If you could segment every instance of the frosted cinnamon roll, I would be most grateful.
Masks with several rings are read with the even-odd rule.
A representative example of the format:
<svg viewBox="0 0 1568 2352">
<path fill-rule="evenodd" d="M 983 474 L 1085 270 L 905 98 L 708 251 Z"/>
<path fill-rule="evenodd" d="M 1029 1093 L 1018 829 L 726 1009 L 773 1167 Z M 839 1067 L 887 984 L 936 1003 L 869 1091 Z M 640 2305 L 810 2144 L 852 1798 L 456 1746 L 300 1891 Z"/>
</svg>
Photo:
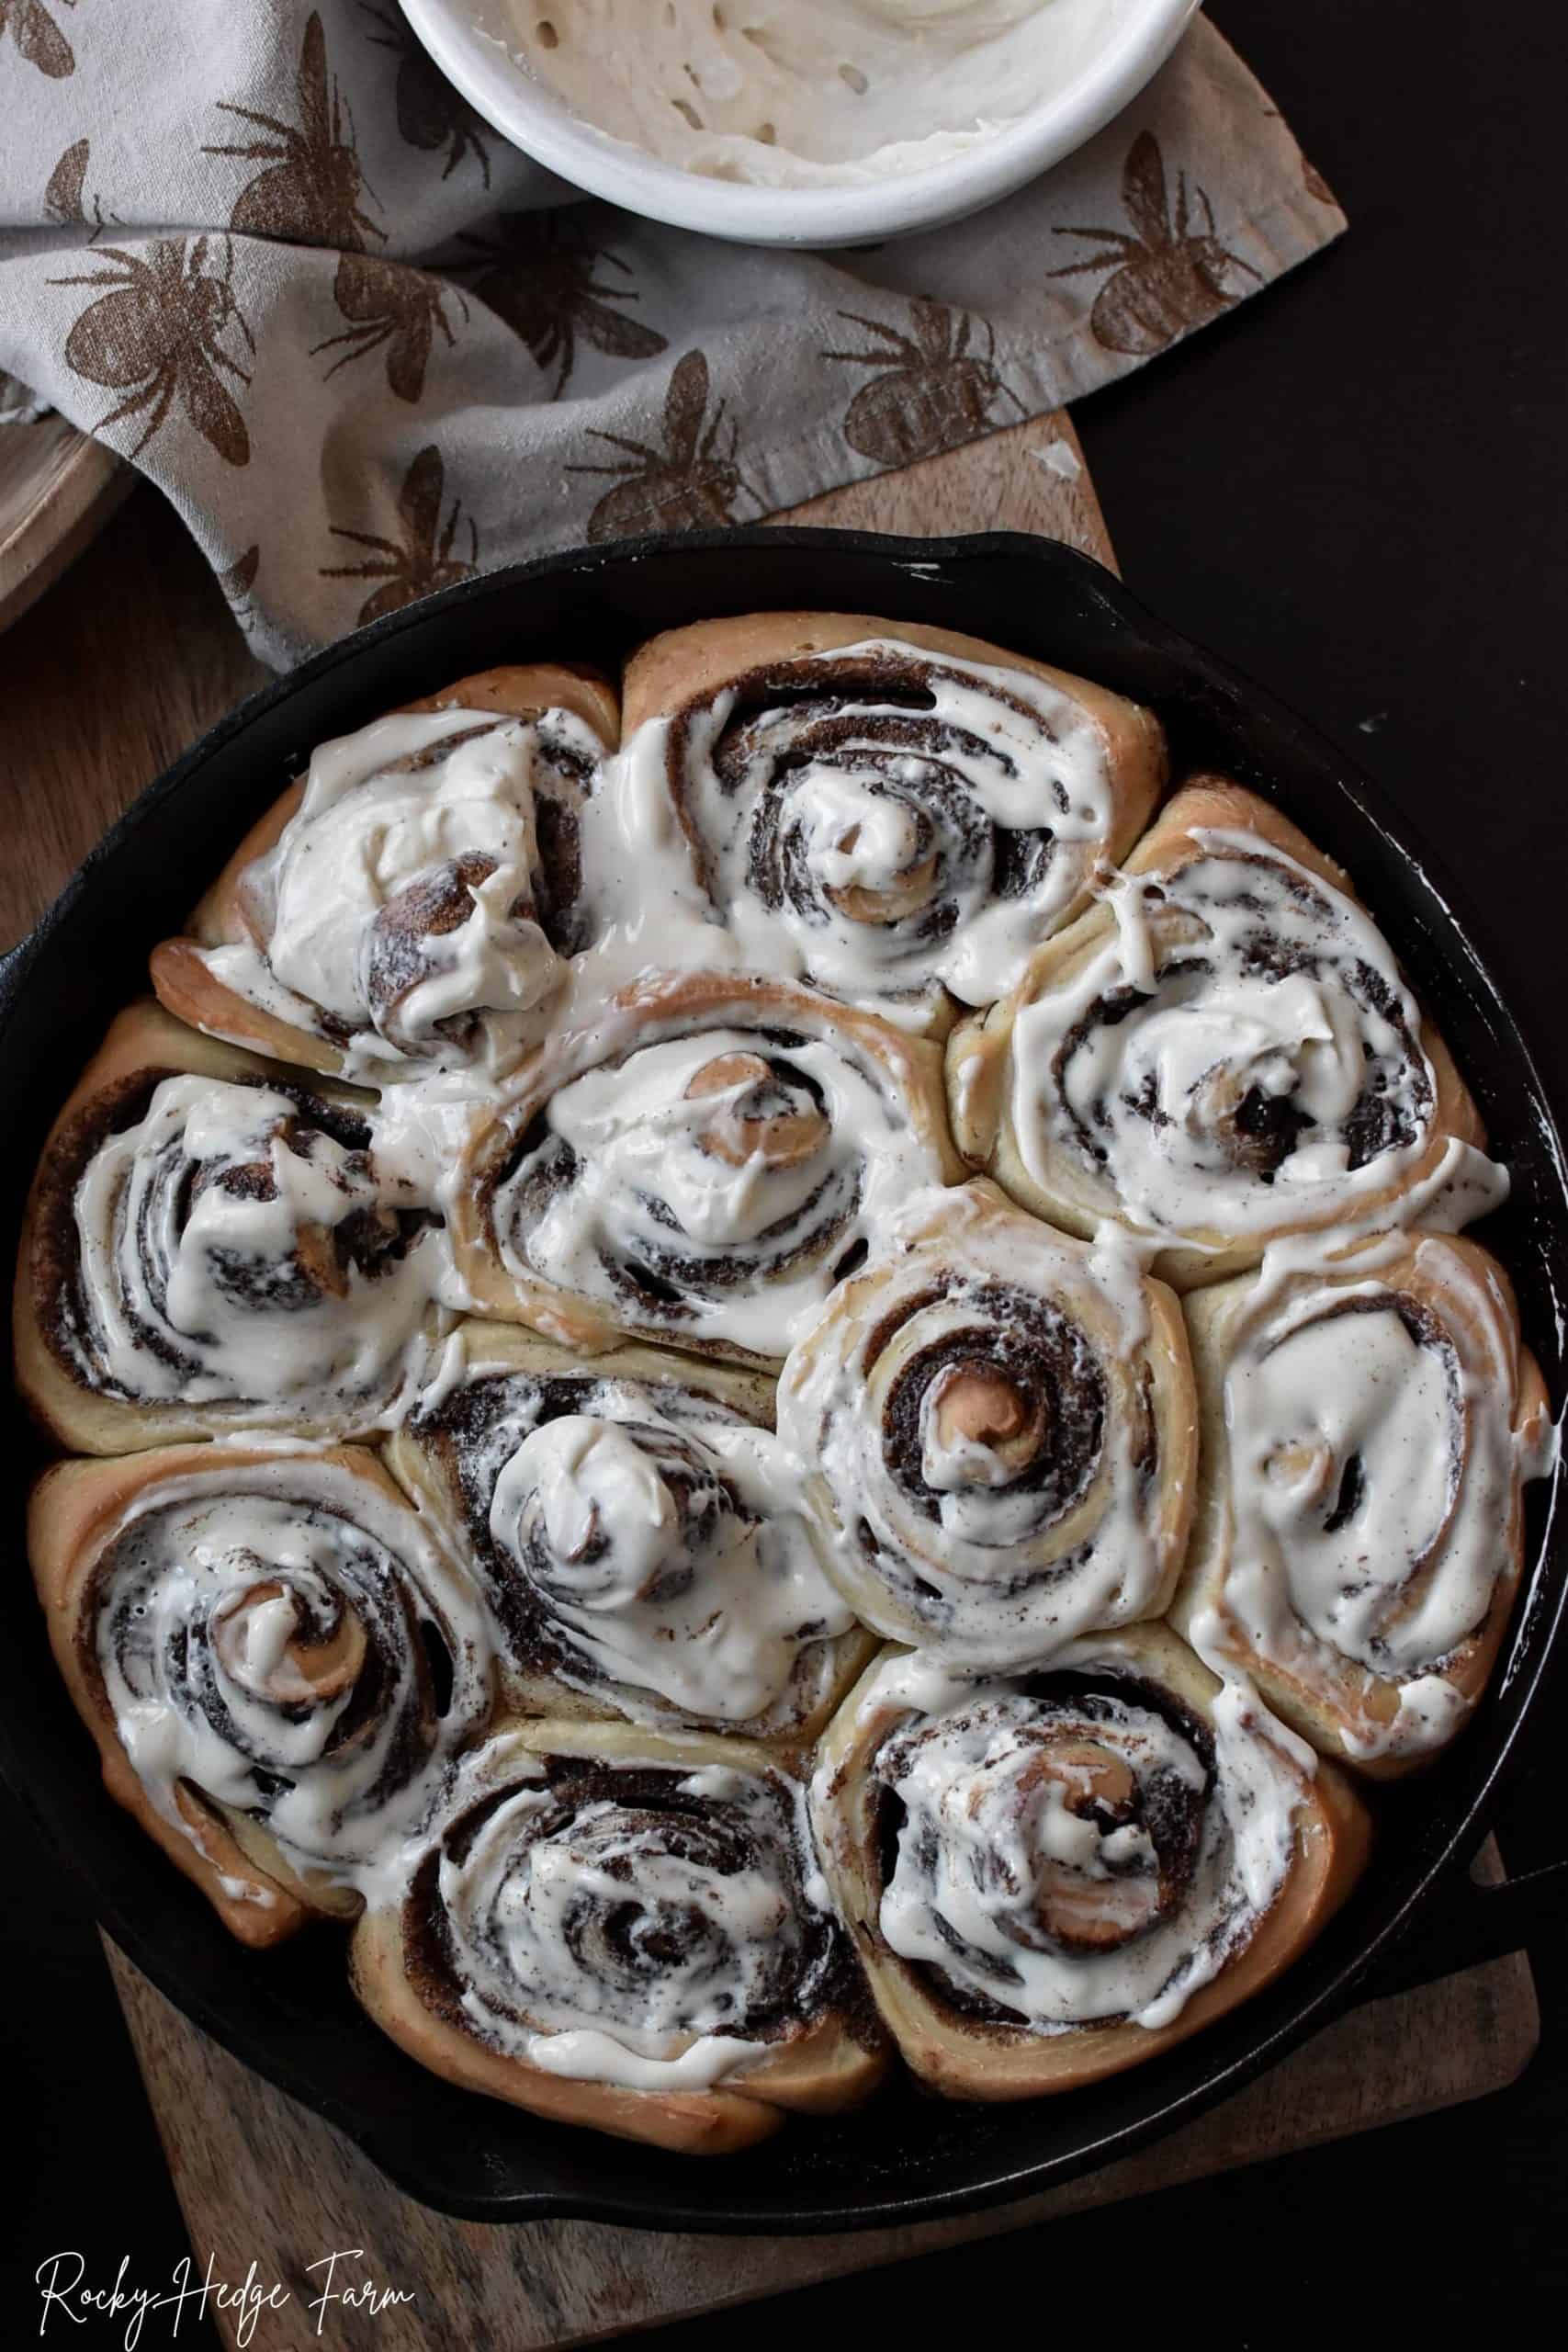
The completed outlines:
<svg viewBox="0 0 1568 2352">
<path fill-rule="evenodd" d="M 558 1035 L 520 1071 L 506 1102 L 467 1151 L 452 1197 L 451 1224 L 458 1271 L 481 1312 L 533 1325 L 571 1347 L 602 1347 L 624 1332 L 662 1339 L 684 1350 L 763 1363 L 781 1359 L 900 1199 L 959 1173 L 946 1125 L 938 1048 L 791 984 L 698 973 L 654 978 L 620 990 L 594 1020 Z"/>
<path fill-rule="evenodd" d="M 14 1325 L 18 1385 L 40 1421 L 67 1448 L 95 1453 L 273 1426 L 302 1435 L 348 1436 L 386 1425 L 421 1384 L 439 1340 L 440 1219 L 378 1159 L 374 1102 L 200 1036 L 148 1002 L 120 1014 L 57 1120 L 32 1185 L 18 1260 Z"/>
<path fill-rule="evenodd" d="M 831 2112 L 865 2098 L 883 2072 L 882 2047 L 847 1940 L 827 1903 L 799 1787 L 761 1750 L 738 1741 L 662 1736 L 612 1724 L 538 1723 L 500 1733 L 463 1762 L 443 1815 L 398 1899 L 368 1909 L 354 1934 L 352 1980 L 369 2014 L 413 2057 L 453 2081 L 538 2113 L 687 2153 L 721 2153 L 767 2137 L 791 2110 Z"/>
<path fill-rule="evenodd" d="M 1512 1289 L 1501 1267 L 1474 1242 L 1424 1235 L 1386 1238 L 1331 1263 L 1302 1244 L 1271 1250 L 1257 1280 L 1229 1283 L 1196 1296 L 1189 1310 L 1203 1419 L 1202 1473 L 1190 1567 L 1178 1598 L 1177 1620 L 1195 1632 L 1206 1654 L 1232 1660 L 1251 1677 L 1269 1705 L 1321 1748 L 1382 1778 L 1418 1765 L 1453 1736 L 1475 1707 L 1497 1654 L 1521 1574 L 1524 1542 L 1522 1483 L 1547 1466 L 1548 1407 L 1540 1372 L 1521 1342 Z"/>
<path fill-rule="evenodd" d="M 117 1460 L 58 1464 L 36 1487 L 29 1511 L 29 1553 L 55 1655 L 77 1709 L 98 1744 L 107 1788 L 206 1894 L 236 1937 L 256 1946 L 276 1942 L 312 1912 L 340 1917 L 358 1909 L 363 1887 L 434 1799 L 445 1758 L 479 1727 L 490 1707 L 491 1640 L 479 1595 L 371 1455 L 355 1449 L 254 1449 L 237 1444 L 170 1447 Z"/>
<path fill-rule="evenodd" d="M 1188 1535 L 1197 1461 L 1197 1413 L 1181 1311 L 1173 1293 L 1142 1274 L 1130 1255 L 1088 1249 L 1015 1210 L 992 1185 L 981 1182 L 915 1201 L 885 1229 L 865 1269 L 841 1285 L 784 1366 L 779 1393 L 779 1434 L 811 1474 L 807 1488 L 833 1580 L 865 1623 L 972 1672 L 1042 1658 L 1085 1631 L 1162 1613 L 1174 1588 Z"/>
<path fill-rule="evenodd" d="M 1282 1730 L 1236 1685 L 1224 1685 L 1163 1625 L 1128 1627 L 1070 1645 L 1045 1672 L 976 1684 L 948 1677 L 931 1659 L 894 1650 L 872 1667 L 828 1731 L 812 1786 L 811 1809 L 824 1870 L 864 1963 L 874 1999 L 908 2064 L 929 2086 L 951 2098 L 1010 2101 L 1091 2083 L 1164 2051 L 1260 1989 L 1307 1947 L 1350 1889 L 1366 1858 L 1370 1826 L 1348 1781 Z"/>
<path fill-rule="evenodd" d="M 1082 906 L 1098 859 L 1121 857 L 1145 824 L 1167 773 L 1163 735 L 1153 715 L 1099 686 L 974 639 L 914 624 L 795 612 L 704 623 L 659 637 L 632 658 L 625 683 L 626 744 L 615 788 L 634 808 L 639 843 L 654 831 L 646 811 L 667 800 L 685 840 L 695 906 L 736 933 L 745 966 L 796 978 L 916 1028 L 945 1029 L 954 1004 L 987 1005 L 1012 985 L 1031 952 Z"/>
<path fill-rule="evenodd" d="M 152 956 L 152 982 L 164 1005 L 195 1026 L 292 1062 L 378 1084 L 445 1069 L 505 1069 L 543 1035 L 570 956 L 592 932 L 581 863 L 580 816 L 618 729 L 615 696 L 591 673 L 543 664 L 488 671 L 315 750 L 308 771 L 252 830 L 191 920 L 191 936 L 164 943 Z"/>
<path fill-rule="evenodd" d="M 811 1736 L 874 1646 L 823 1574 L 811 1525 L 801 1510 L 799 1466 L 773 1432 L 773 1385 L 761 1374 L 634 1347 L 588 1361 L 517 1329 L 470 1321 L 459 1329 L 434 1391 L 387 1445 L 394 1476 L 478 1566 L 505 1641 L 503 1673 L 510 1702 L 520 1713 L 611 1714 L 795 1739 Z"/>
<path fill-rule="evenodd" d="M 1114 1217 L 1158 1250 L 1158 1271 L 1181 1289 L 1255 1264 L 1275 1237 L 1337 1226 L 1373 1228 L 1415 1219 L 1457 1225 L 1500 1198 L 1506 1180 L 1483 1158 L 1480 1117 L 1440 1039 L 1420 1014 L 1386 942 L 1337 869 L 1269 806 L 1237 786 L 1209 777 L 1176 794 L 1101 902 L 1041 951 L 1009 1000 L 955 1033 L 949 1048 L 950 1093 L 960 1148 L 1034 1212 L 1081 1236 Z"/>
</svg>

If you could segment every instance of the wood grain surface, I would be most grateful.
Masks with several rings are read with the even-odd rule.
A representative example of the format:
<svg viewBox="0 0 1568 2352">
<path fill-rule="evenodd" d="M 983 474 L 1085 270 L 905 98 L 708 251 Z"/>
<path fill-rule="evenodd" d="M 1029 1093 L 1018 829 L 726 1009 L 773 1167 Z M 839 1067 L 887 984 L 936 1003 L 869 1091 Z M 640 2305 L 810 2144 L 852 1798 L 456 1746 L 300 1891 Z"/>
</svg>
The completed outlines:
<svg viewBox="0 0 1568 2352">
<path fill-rule="evenodd" d="M 1148 2151 L 1041 2199 L 952 2222 L 834 2238 L 724 2240 L 658 2235 L 572 2222 L 494 2228 L 442 2220 L 399 2195 L 340 2134 L 260 2081 L 196 2030 L 112 1948 L 108 1953 L 199 2265 L 211 2256 L 215 2277 L 284 2281 L 294 2299 L 284 2313 L 266 2313 L 253 2340 L 275 2352 L 375 2341 L 378 2352 L 462 2352 L 491 2344 L 511 2352 L 586 2342 L 1017 2229 L 1468 2099 L 1513 2081 L 1535 2049 L 1540 2024 L 1528 1964 L 1518 1957 L 1359 2008 L 1235 2099 Z M 0 765 L 0 945 L 25 932 L 110 820 L 175 755 L 263 676 L 179 522 L 148 491 L 139 491 L 65 581 L 6 639 L 3 695 L 7 756 Z M 833 492 L 784 519 L 928 535 L 990 528 L 1038 529 L 1111 560 L 1106 531 L 1070 425 L 1061 417 L 1035 420 L 894 476 Z M 339 2288 L 370 2278 L 414 2297 L 380 2312 L 371 2332 L 347 2305 L 312 2312 L 326 2253 L 363 2248 L 335 2274 Z M 234 2343 L 237 2321 L 220 2312 L 219 2330 Z"/>
<path fill-rule="evenodd" d="M 60 417 L 51 415 L 35 424 L 0 425 L 0 632 L 15 622 L 76 559 L 133 488 L 137 477 L 131 468 Z"/>
</svg>

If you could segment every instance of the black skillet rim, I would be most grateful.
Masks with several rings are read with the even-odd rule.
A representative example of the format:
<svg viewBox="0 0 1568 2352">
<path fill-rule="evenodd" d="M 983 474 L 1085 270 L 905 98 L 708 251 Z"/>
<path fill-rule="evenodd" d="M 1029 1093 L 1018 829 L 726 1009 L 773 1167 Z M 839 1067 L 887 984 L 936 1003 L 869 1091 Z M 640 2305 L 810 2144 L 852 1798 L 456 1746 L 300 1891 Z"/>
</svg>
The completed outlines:
<svg viewBox="0 0 1568 2352">
<path fill-rule="evenodd" d="M 158 1920 L 164 1859 L 150 1846 L 129 1871 L 146 1896 L 133 1901 L 88 1874 L 101 1919 L 120 1947 L 167 1996 L 238 2058 L 348 2133 L 397 2185 L 438 2210 L 485 2222 L 574 2216 L 658 2229 L 785 2233 L 889 2226 L 966 2211 L 1044 2188 L 1132 2152 L 1241 2087 L 1342 2009 L 1357 1985 L 1407 1937 L 1438 1885 L 1483 1836 L 1550 1671 L 1560 1660 L 1568 1600 L 1554 1534 L 1559 1480 L 1535 1519 L 1534 1559 L 1508 1639 L 1508 1659 L 1480 1717 L 1443 1765 L 1443 1800 L 1417 1805 L 1398 1900 L 1380 1900 L 1373 1931 L 1350 1938 L 1342 1920 L 1273 1989 L 1165 2057 L 1118 2079 L 1113 2101 L 1089 2092 L 1043 2105 L 1081 2127 L 1056 2153 L 987 2164 L 976 2110 L 919 2108 L 921 2131 L 974 2129 L 981 2143 L 972 2176 L 939 2188 L 919 2185 L 919 2149 L 895 2150 L 887 2186 L 872 2185 L 858 2203 L 812 2201 L 809 2122 L 782 2135 L 801 2152 L 798 2195 L 747 2195 L 744 2159 L 718 2168 L 655 2155 L 656 2189 L 628 2190 L 578 2177 L 585 2135 L 532 2120 L 531 2180 L 507 2180 L 499 2158 L 488 2182 L 456 2177 L 428 2133 L 392 2130 L 330 2082 L 333 2047 L 281 2048 L 253 2002 L 234 2010 L 208 1993 L 200 1956 Z M 1550 1224 L 1542 1227 L 1540 1279 L 1553 1305 L 1568 1291 L 1568 1182 L 1551 1110 L 1530 1051 L 1476 947 L 1465 900 L 1408 823 L 1383 812 L 1377 786 L 1311 727 L 1264 690 L 1157 619 L 1094 560 L 1059 543 L 1007 531 L 934 540 L 795 528 L 700 532 L 550 555 L 459 584 L 361 629 L 244 701 L 142 793 L 94 850 L 52 908 L 0 972 L 0 1069 L 10 1057 L 17 1004 L 55 937 L 133 848 L 141 831 L 221 752 L 259 721 L 346 672 L 339 700 L 350 701 L 353 677 L 404 637 L 416 641 L 450 616 L 501 604 L 514 587 L 567 577 L 589 582 L 641 567 L 741 566 L 747 594 L 730 608 L 781 608 L 807 599 L 768 594 L 766 575 L 818 555 L 807 576 L 831 591 L 831 560 L 884 571 L 882 602 L 816 592 L 812 604 L 877 611 L 924 601 L 931 617 L 987 634 L 971 614 L 937 609 L 967 567 L 997 567 L 1027 604 L 1052 586 L 1077 603 L 1082 627 L 1099 615 L 1122 647 L 1176 674 L 1192 710 L 1235 727 L 1261 772 L 1282 758 L 1338 808 L 1322 845 L 1369 828 L 1415 891 L 1393 933 L 1404 961 L 1412 927 L 1433 933 L 1427 961 L 1452 949 L 1472 1015 L 1501 1047 L 1533 1130 Z M 15 1750 L 9 1716 L 0 1717 L 0 1770 L 45 1836 L 72 1860 L 68 1819 Z M 1100 2132 L 1083 2100 L 1122 2109 L 1122 2120 Z M 1043 2115 L 1042 2104 L 988 2115 Z M 1321 809 L 1303 820 L 1322 839 Z M 242 1956 L 263 1969 L 276 1956 Z M 476 2119 L 490 2104 L 466 2100 Z"/>
</svg>

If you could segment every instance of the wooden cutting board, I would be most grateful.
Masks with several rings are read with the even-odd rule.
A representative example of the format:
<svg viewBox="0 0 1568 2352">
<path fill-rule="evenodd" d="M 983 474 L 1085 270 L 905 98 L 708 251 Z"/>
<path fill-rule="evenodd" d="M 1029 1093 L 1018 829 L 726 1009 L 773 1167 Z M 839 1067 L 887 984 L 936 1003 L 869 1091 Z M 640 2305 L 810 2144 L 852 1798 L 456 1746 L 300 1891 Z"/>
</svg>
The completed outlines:
<svg viewBox="0 0 1568 2352">
<path fill-rule="evenodd" d="M 1537 2047 L 1540 2022 L 1528 1962 L 1519 1956 L 1361 2007 L 1239 2096 L 1157 2146 L 1042 2198 L 954 2222 L 840 2237 L 728 2239 L 658 2235 L 576 2222 L 492 2227 L 445 2221 L 403 2198 L 337 2132 L 263 2083 L 189 2024 L 110 1945 L 109 1959 L 198 2261 L 222 2280 L 283 2281 L 293 2300 L 284 2311 L 262 2313 L 252 2342 L 283 2352 L 376 2342 L 377 2352 L 462 2352 L 489 2342 L 516 2352 L 592 2341 L 1050 2220 L 1466 2100 L 1512 2082 Z M 72 574 L 7 641 L 0 812 L 9 855 L 0 862 L 0 944 L 9 944 L 41 910 L 107 823 L 150 778 L 262 675 L 177 523 L 141 491 Z M 1062 416 L 1035 420 L 895 475 L 818 497 L 786 519 L 923 535 L 1008 526 L 1055 535 L 1111 561 L 1110 543 L 1070 424 Z M 326 2254 L 361 2248 L 333 2275 L 337 2291 L 370 2281 L 413 2297 L 377 2312 L 341 2302 L 314 2313 Z M 238 2313 L 218 2313 L 220 2334 L 236 2343 Z M 1501 1875 L 1493 1851 L 1481 1868 Z"/>
</svg>

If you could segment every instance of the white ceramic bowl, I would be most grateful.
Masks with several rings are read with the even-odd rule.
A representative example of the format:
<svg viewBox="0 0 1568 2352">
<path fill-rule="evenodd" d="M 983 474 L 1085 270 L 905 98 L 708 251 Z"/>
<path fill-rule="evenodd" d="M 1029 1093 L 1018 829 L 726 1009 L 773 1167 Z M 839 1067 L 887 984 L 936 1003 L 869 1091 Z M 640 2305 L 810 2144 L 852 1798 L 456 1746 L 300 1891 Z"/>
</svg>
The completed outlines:
<svg viewBox="0 0 1568 2352">
<path fill-rule="evenodd" d="M 505 0 L 400 0 L 412 28 L 451 81 L 500 133 L 562 179 L 646 217 L 747 243 L 822 247 L 874 242 L 964 217 L 1010 193 L 1083 144 L 1134 97 L 1169 55 L 1200 0 L 1111 0 L 1105 40 L 1076 76 L 994 135 L 930 167 L 865 184 L 781 188 L 736 183 L 687 171 L 606 136 L 573 115 L 519 62 L 510 48 Z"/>
</svg>

